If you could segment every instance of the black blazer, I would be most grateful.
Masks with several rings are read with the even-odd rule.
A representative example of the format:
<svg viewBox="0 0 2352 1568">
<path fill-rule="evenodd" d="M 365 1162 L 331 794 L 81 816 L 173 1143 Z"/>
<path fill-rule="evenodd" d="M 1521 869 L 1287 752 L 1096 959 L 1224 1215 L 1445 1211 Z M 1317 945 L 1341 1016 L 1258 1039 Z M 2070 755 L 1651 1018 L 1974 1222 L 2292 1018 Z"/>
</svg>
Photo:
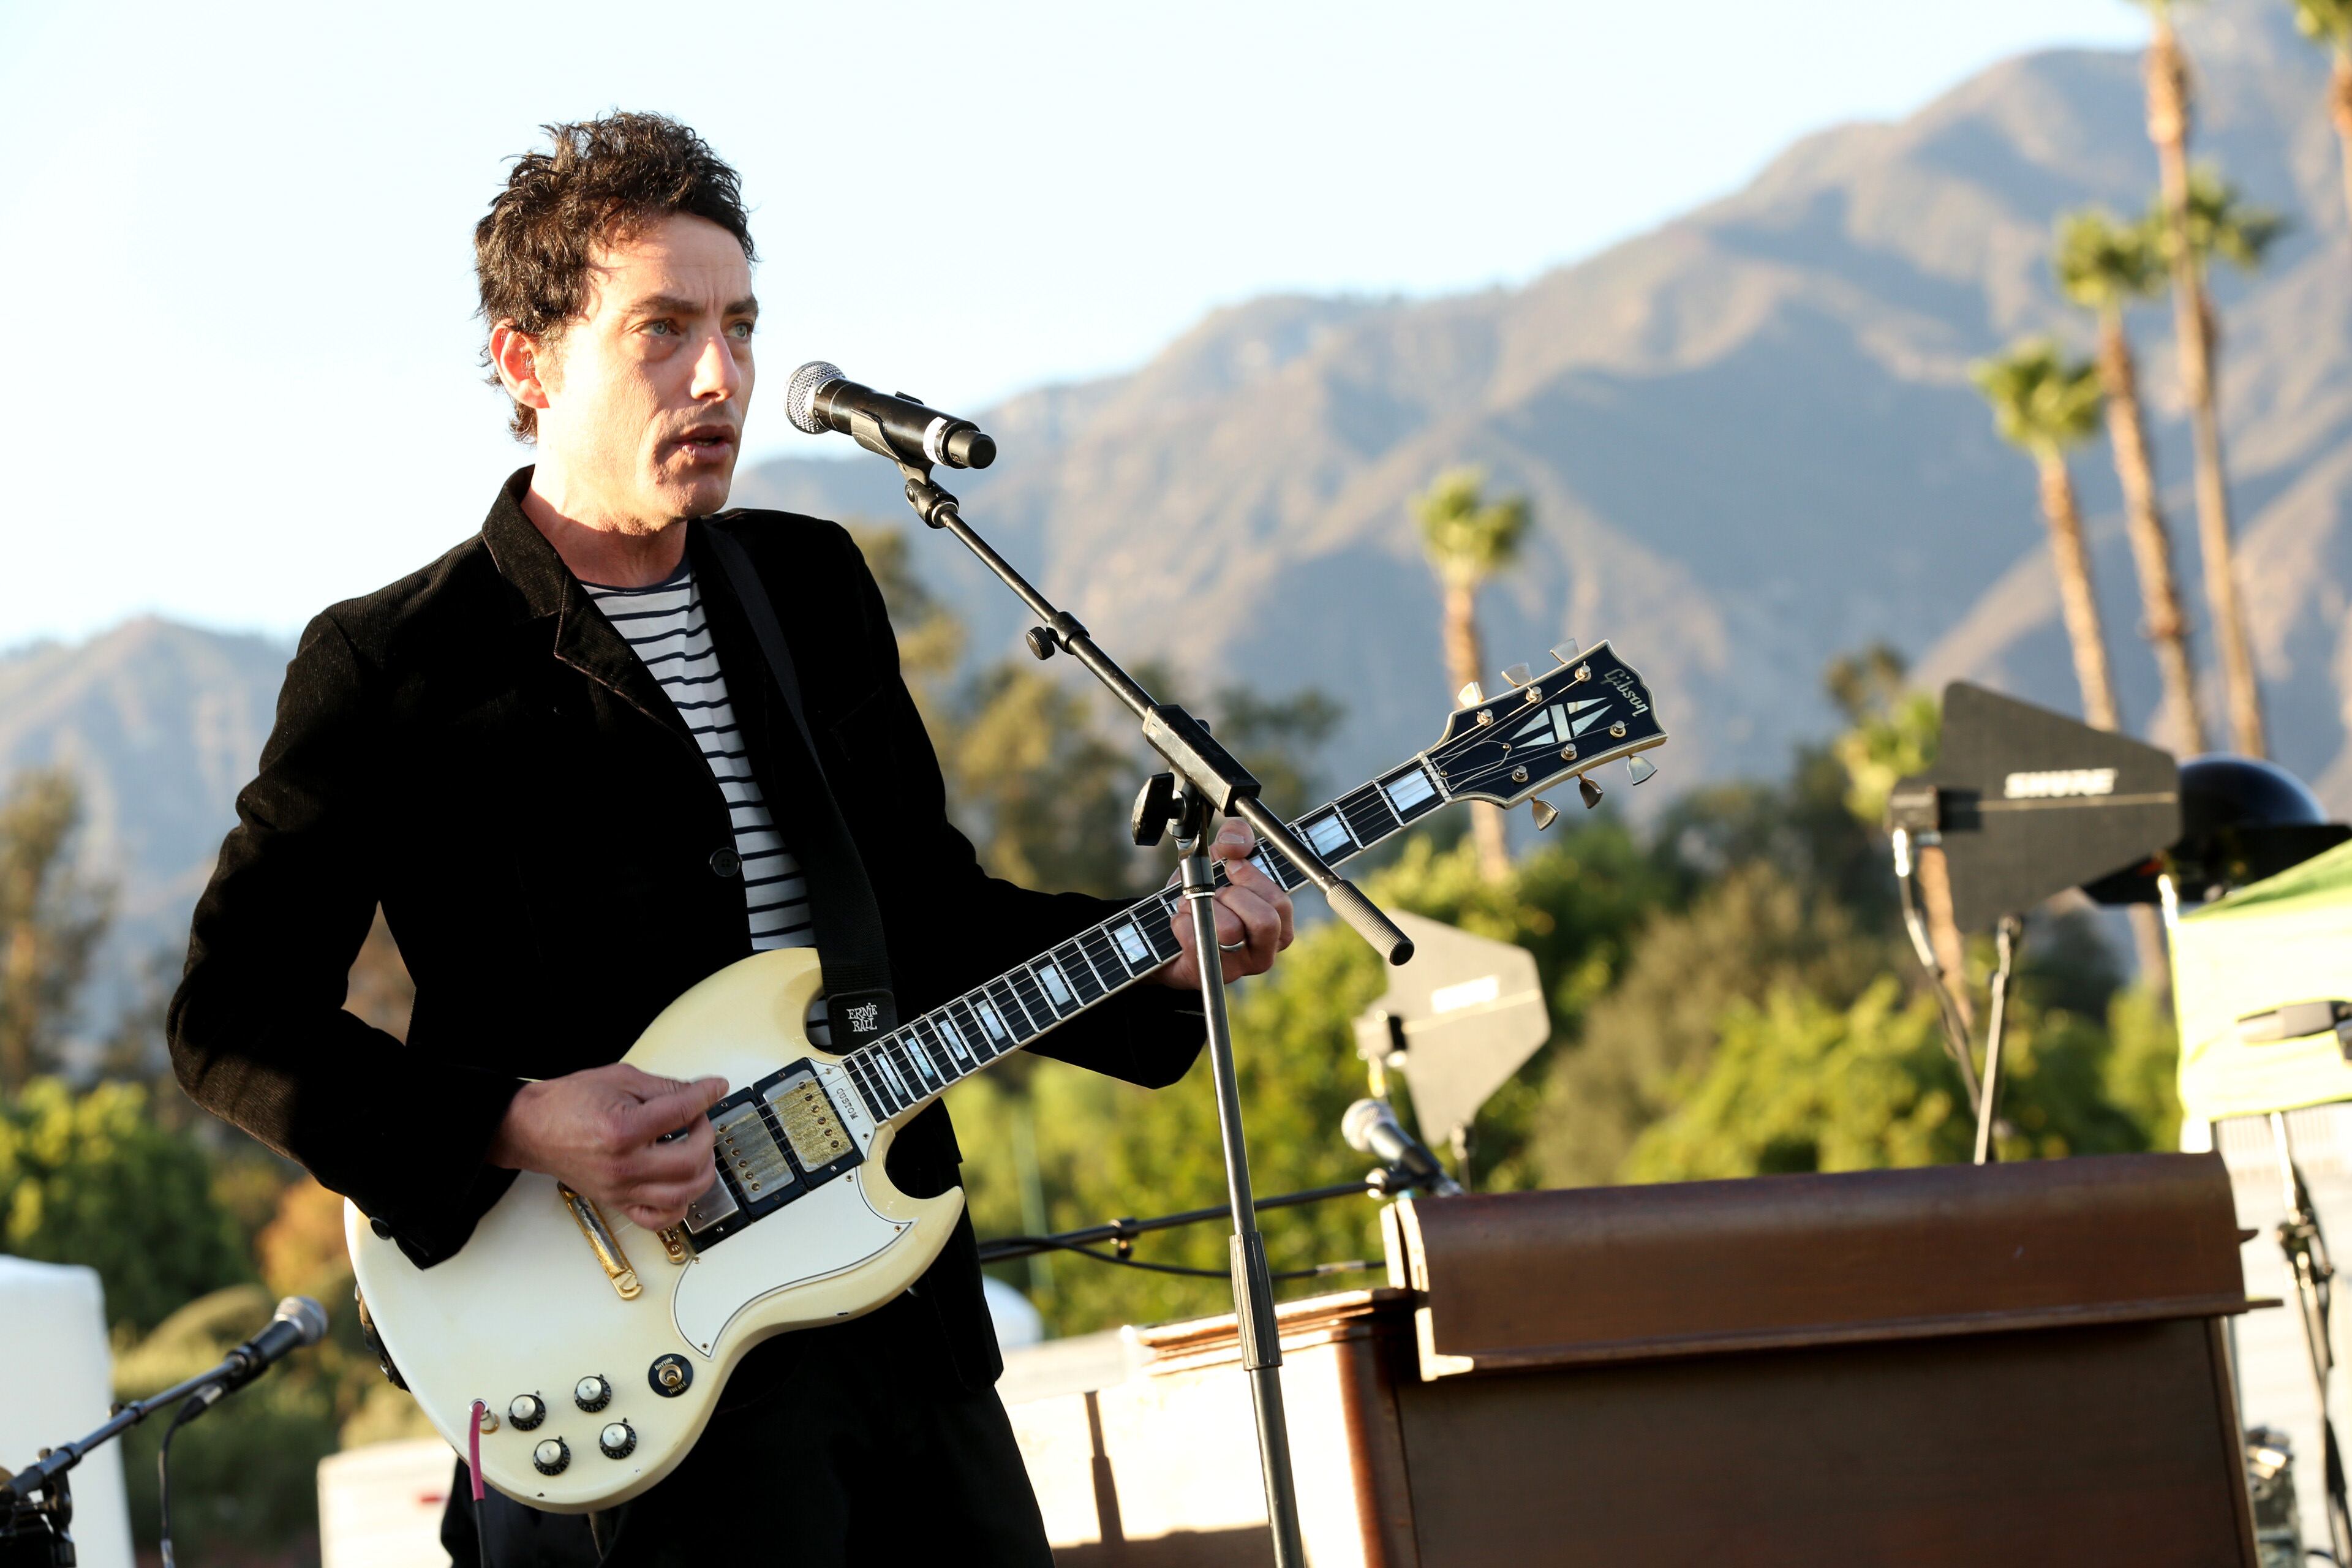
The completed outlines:
<svg viewBox="0 0 2352 1568">
<path fill-rule="evenodd" d="M 483 1155 L 519 1083 L 615 1061 L 666 1004 L 696 982 L 751 951 L 724 798 L 675 707 L 520 508 L 529 468 L 509 479 L 478 534 L 423 570 L 311 621 L 289 668 L 273 731 L 195 914 L 186 970 L 169 1013 L 169 1037 L 179 1080 L 192 1097 L 345 1194 L 424 1266 L 453 1254 L 512 1178 Z M 846 531 L 828 521 L 741 510 L 689 524 L 688 549 L 752 765 L 789 845 L 801 769 L 779 769 L 774 746 L 792 719 L 703 531 L 723 527 L 748 549 L 784 626 L 824 767 L 865 862 L 881 917 L 901 1016 L 930 1008 L 1113 912 L 1105 900 L 1028 891 L 988 877 L 946 815 L 942 774 L 904 681 L 880 594 Z M 1191 1065 L 1202 1039 L 1197 998 L 1145 985 L 1058 1029 L 1034 1049 L 1146 1086 L 1172 1084 Z M 347 973 L 380 902 L 417 987 L 406 1045 L 343 1011 Z M 963 1381 L 990 1382 L 998 1369 L 967 1226 L 917 1293 L 934 1301 Z M 920 1194 L 952 1184 L 960 1155 L 943 1106 L 905 1128 L 890 1159 L 893 1180 Z"/>
</svg>

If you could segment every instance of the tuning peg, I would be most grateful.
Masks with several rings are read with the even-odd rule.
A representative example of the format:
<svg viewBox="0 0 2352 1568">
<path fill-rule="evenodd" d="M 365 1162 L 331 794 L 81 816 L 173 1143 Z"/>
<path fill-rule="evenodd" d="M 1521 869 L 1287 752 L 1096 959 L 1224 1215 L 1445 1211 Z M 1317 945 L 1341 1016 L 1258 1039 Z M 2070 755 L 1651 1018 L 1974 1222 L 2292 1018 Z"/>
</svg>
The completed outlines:
<svg viewBox="0 0 2352 1568">
<path fill-rule="evenodd" d="M 1602 799 L 1602 790 L 1588 777 L 1580 775 L 1578 780 L 1579 787 L 1584 805 L 1588 810 L 1597 806 Z"/>
<path fill-rule="evenodd" d="M 1557 662 L 1562 665 L 1571 664 L 1579 653 L 1579 645 L 1572 637 L 1549 649 L 1549 655 Z"/>
<path fill-rule="evenodd" d="M 1528 665 L 1522 663 L 1511 666 L 1501 672 L 1503 679 L 1511 686 L 1515 688 L 1527 686 L 1532 680 L 1532 674 Z"/>
<path fill-rule="evenodd" d="M 1627 769 L 1633 785 L 1639 785 L 1654 776 L 1657 771 L 1656 767 L 1644 757 L 1637 754 L 1627 758 Z"/>
<path fill-rule="evenodd" d="M 1456 694 L 1457 704 L 1463 707 L 1473 706 L 1484 700 L 1484 691 L 1479 682 L 1473 680 L 1464 685 Z"/>
<path fill-rule="evenodd" d="M 1536 826 L 1539 831 L 1549 829 L 1559 820 L 1559 813 L 1547 802 L 1538 797 L 1531 800 L 1531 814 Z"/>
</svg>

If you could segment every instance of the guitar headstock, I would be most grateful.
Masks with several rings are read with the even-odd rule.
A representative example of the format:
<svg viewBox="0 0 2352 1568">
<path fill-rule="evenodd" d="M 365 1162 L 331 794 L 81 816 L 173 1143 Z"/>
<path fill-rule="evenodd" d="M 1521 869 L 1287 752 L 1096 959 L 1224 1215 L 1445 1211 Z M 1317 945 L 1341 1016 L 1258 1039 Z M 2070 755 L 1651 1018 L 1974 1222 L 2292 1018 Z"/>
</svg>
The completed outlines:
<svg viewBox="0 0 2352 1568">
<path fill-rule="evenodd" d="M 1606 763 L 1627 757 L 1636 784 L 1655 770 L 1636 754 L 1662 744 L 1668 738 L 1657 720 L 1651 694 L 1638 673 L 1617 658 L 1605 640 L 1580 652 L 1568 646 L 1553 648 L 1553 667 L 1538 676 L 1519 668 L 1506 673 L 1510 686 L 1450 714 L 1442 738 L 1425 752 L 1452 795 L 1510 806 L 1572 776 L 1580 781 L 1588 806 L 1598 802 L 1600 790 L 1583 776 Z M 1538 801 L 1538 825 L 1548 826 L 1556 814 Z"/>
</svg>

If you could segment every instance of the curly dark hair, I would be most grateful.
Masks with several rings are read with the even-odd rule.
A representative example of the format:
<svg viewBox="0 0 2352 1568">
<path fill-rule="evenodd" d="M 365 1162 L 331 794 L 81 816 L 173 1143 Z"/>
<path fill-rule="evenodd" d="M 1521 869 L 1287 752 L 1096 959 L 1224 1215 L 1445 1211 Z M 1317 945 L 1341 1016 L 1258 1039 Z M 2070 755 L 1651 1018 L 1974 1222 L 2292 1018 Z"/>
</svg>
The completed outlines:
<svg viewBox="0 0 2352 1568">
<path fill-rule="evenodd" d="M 543 126 L 552 150 L 523 154 L 474 232 L 482 320 L 489 329 L 506 322 L 542 342 L 552 342 L 586 307 L 591 251 L 672 214 L 689 214 L 717 223 L 739 242 L 748 261 L 756 258 L 736 174 L 692 130 L 661 114 L 617 111 L 596 120 Z M 520 441 L 536 438 L 536 411 L 517 402 L 509 426 Z"/>
</svg>

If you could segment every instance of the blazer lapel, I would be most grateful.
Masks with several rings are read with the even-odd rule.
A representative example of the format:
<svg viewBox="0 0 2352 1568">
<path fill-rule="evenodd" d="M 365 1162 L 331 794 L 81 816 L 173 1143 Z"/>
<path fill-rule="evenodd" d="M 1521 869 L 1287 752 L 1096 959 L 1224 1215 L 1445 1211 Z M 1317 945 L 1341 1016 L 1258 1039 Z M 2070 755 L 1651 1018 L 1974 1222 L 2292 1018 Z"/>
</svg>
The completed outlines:
<svg viewBox="0 0 2352 1568">
<path fill-rule="evenodd" d="M 551 652 L 557 660 L 583 673 L 669 732 L 699 759 L 699 752 L 681 715 L 640 658 L 601 612 L 548 541 L 522 511 L 520 502 L 533 470 L 528 467 L 515 472 L 502 488 L 484 524 L 482 536 L 500 573 L 521 593 L 529 617 L 552 623 Z"/>
</svg>

